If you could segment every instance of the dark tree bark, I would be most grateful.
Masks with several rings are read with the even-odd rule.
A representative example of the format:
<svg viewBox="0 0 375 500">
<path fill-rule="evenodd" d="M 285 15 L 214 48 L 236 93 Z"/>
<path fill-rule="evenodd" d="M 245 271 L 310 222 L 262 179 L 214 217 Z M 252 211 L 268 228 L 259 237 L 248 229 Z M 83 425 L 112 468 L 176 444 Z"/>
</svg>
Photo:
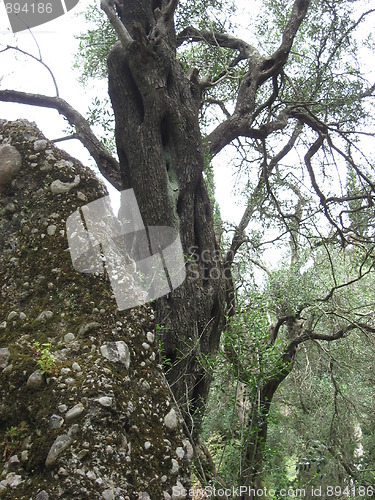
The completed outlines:
<svg viewBox="0 0 375 500">
<path fill-rule="evenodd" d="M 176 44 L 172 19 L 164 9 L 157 21 L 156 2 L 145 0 L 141 2 L 128 1 L 119 6 L 123 22 L 132 40 L 126 49 L 119 42 L 113 49 L 108 60 L 109 92 L 116 119 L 116 138 L 121 174 L 125 188 L 133 188 L 146 226 L 172 226 L 178 230 L 185 255 L 195 254 L 198 258 L 187 260 L 187 278 L 182 285 L 157 303 L 158 322 L 165 327 L 162 340 L 165 355 L 172 363 L 167 376 L 176 399 L 182 405 L 189 425 L 194 424 L 194 430 L 198 430 L 201 407 L 207 396 L 210 382 L 200 362 L 202 355 L 210 354 L 217 349 L 224 322 L 225 299 L 218 245 L 215 239 L 212 211 L 203 175 L 204 167 L 204 151 L 198 120 L 198 112 L 201 102 L 199 82 L 189 80 L 176 58 L 175 49 Z"/>
</svg>

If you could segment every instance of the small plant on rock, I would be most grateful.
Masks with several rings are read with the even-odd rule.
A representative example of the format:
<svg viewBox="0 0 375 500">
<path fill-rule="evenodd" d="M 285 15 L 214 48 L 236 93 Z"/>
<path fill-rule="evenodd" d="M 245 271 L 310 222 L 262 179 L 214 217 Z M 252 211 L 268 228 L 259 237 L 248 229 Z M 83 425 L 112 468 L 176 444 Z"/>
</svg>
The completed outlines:
<svg viewBox="0 0 375 500">
<path fill-rule="evenodd" d="M 12 426 L 6 430 L 3 439 L 0 444 L 1 448 L 3 448 L 3 458 L 7 459 L 19 451 L 25 438 L 26 438 L 28 431 L 27 425 L 25 422 L 21 422 L 18 426 Z"/>
<path fill-rule="evenodd" d="M 44 343 L 40 344 L 38 341 L 33 344 L 33 348 L 38 358 L 37 364 L 40 370 L 45 374 L 52 374 L 56 372 L 56 361 L 54 356 L 50 349 L 51 349 L 51 343 Z"/>
</svg>

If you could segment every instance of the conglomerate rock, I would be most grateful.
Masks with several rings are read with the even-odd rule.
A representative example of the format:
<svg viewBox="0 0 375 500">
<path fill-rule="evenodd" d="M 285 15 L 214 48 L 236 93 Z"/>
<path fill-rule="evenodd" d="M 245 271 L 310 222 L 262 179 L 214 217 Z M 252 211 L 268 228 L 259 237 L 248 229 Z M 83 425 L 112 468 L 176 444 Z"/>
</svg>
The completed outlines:
<svg viewBox="0 0 375 500">
<path fill-rule="evenodd" d="M 188 483 L 191 448 L 182 431 L 182 423 L 159 365 L 153 312 L 145 306 L 121 312 L 117 310 L 108 279 L 103 275 L 84 274 L 74 270 L 68 248 L 65 221 L 78 207 L 108 194 L 92 172 L 49 142 L 33 124 L 23 120 L 14 122 L 0 121 L 0 178 L 3 170 L 0 198 L 0 454 L 1 460 L 0 499 L 93 499 L 184 498 L 182 485 Z"/>
</svg>

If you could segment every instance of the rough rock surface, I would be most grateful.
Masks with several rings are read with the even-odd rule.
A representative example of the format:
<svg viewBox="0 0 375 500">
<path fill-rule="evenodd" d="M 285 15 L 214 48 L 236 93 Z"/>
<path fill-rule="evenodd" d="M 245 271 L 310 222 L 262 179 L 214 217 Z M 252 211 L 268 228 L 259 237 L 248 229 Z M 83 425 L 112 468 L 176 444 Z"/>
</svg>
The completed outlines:
<svg viewBox="0 0 375 500">
<path fill-rule="evenodd" d="M 158 359 L 153 311 L 145 306 L 119 313 L 106 276 L 78 273 L 72 266 L 66 236 L 65 221 L 78 207 L 106 195 L 105 189 L 90 171 L 51 144 L 33 124 L 19 119 L 15 122 L 0 121 L 0 145 L 22 160 L 2 185 L 0 196 L 0 472 L 0 499 L 100 499 L 177 498 L 177 489 L 188 483 L 191 446 L 183 435 L 181 419 L 172 402 Z M 70 188 L 56 190 L 56 185 Z"/>
</svg>

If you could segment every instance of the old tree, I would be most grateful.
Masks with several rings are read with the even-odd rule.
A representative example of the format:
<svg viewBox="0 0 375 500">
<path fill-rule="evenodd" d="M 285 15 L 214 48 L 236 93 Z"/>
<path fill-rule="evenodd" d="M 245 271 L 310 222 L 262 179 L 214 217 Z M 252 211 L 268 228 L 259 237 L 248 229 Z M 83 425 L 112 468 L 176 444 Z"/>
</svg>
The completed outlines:
<svg viewBox="0 0 375 500">
<path fill-rule="evenodd" d="M 210 361 L 218 352 L 223 331 L 222 353 L 251 400 L 243 416 L 250 437 L 244 441 L 239 483 L 259 487 L 267 437 L 267 417 L 276 390 L 291 371 L 300 348 L 315 342 L 328 344 L 359 331 L 369 340 L 373 334 L 373 297 L 357 298 L 354 313 L 341 293 L 349 288 L 354 295 L 353 287 L 373 274 L 374 203 L 375 185 L 371 150 L 373 146 L 373 103 L 375 87 L 364 64 L 373 44 L 367 23 L 375 13 L 366 0 L 266 0 L 258 3 L 259 11 L 248 15 L 247 30 L 241 40 L 227 18 L 236 6 L 224 1 L 193 2 L 173 0 L 103 0 L 101 6 L 106 16 L 94 15 L 99 28 L 81 36 L 82 59 L 86 60 L 86 78 L 107 75 L 109 95 L 114 115 L 117 158 L 113 158 L 91 131 L 89 122 L 59 97 L 37 95 L 11 90 L 0 90 L 0 100 L 54 108 L 66 117 L 99 166 L 100 172 L 118 189 L 133 188 L 146 226 L 172 226 L 179 231 L 186 260 L 187 278 L 181 286 L 154 304 L 162 335 L 161 348 L 170 387 L 184 414 L 187 430 L 197 442 L 213 376 Z M 245 210 L 238 226 L 223 228 L 213 197 L 212 166 L 225 148 L 230 154 L 218 163 L 223 171 L 229 156 L 240 173 L 241 195 L 245 201 Z M 287 270 L 275 277 L 262 262 L 262 251 L 271 245 L 288 254 Z M 253 266 L 264 271 L 268 285 L 264 287 L 263 302 L 252 294 L 250 284 Z M 211 461 L 197 468 L 202 481 L 215 475 Z M 302 268 L 312 264 L 322 270 L 306 284 Z M 272 367 L 262 369 L 260 356 L 272 350 Z M 257 323 L 251 320 L 259 302 L 258 315 L 264 318 Z M 351 262 L 337 267 L 345 252 Z M 252 388 L 250 382 L 255 373 L 263 373 Z M 347 465 L 348 474 L 356 473 Z"/>
</svg>

